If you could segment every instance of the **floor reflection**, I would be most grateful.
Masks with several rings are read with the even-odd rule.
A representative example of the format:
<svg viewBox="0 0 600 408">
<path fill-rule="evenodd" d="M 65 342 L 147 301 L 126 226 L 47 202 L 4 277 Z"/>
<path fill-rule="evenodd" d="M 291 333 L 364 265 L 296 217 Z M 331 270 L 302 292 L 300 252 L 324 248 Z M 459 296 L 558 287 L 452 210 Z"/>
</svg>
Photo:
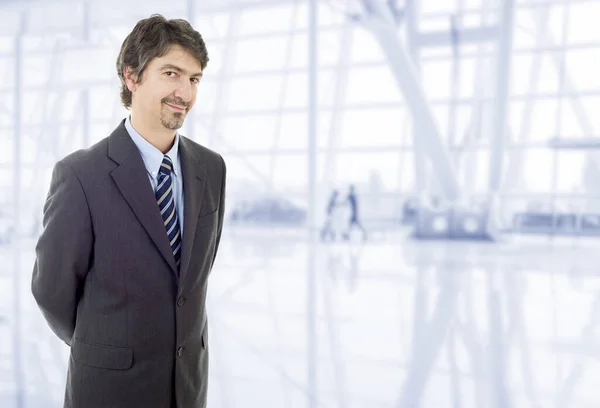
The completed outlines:
<svg viewBox="0 0 600 408">
<path fill-rule="evenodd" d="M 375 243 L 356 242 L 319 244 L 312 247 L 298 234 L 243 229 L 224 237 L 221 252 L 210 282 L 209 317 L 211 359 L 209 407 L 434 407 L 438 408 L 571 407 L 600 407 L 595 381 L 600 370 L 598 328 L 600 317 L 600 280 L 594 264 L 597 242 L 592 240 L 555 240 L 516 237 L 499 244 L 458 242 L 415 242 L 400 233 Z M 60 408 L 69 349 L 53 337 L 34 304 L 29 289 L 34 243 L 25 243 L 19 251 L 20 261 L 0 264 L 0 407 L 5 408 Z M 313 264 L 316 279 L 313 298 L 306 278 Z M 3 260 L 15 253 L 15 248 L 0 248 Z M 314 305 L 312 351 L 309 312 Z M 16 310 L 20 309 L 19 326 L 14 319 Z M 18 286 L 18 299 L 13 293 Z"/>
</svg>

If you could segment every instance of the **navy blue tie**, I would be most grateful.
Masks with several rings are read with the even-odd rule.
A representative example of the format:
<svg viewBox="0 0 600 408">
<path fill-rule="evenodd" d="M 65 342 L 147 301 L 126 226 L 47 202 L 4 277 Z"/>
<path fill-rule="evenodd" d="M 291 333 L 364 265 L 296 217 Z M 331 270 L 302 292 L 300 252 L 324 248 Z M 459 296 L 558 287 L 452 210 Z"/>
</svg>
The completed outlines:
<svg viewBox="0 0 600 408">
<path fill-rule="evenodd" d="M 156 192 L 156 198 L 159 208 L 166 230 L 169 241 L 178 269 L 180 265 L 181 255 L 181 245 L 182 243 L 180 229 L 175 204 L 175 200 L 172 185 L 172 174 L 173 165 L 169 157 L 165 155 L 159 171 L 158 184 Z"/>
</svg>

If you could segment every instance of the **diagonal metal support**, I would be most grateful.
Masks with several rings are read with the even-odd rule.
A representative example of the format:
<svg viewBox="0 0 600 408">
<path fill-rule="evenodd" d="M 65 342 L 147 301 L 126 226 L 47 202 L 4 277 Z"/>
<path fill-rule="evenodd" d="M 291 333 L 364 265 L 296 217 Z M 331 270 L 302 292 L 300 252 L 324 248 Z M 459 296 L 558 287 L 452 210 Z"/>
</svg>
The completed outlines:
<svg viewBox="0 0 600 408">
<path fill-rule="evenodd" d="M 376 38 L 390 66 L 397 85 L 405 98 L 413 119 L 414 126 L 418 129 L 424 152 L 430 163 L 437 180 L 446 199 L 454 202 L 459 198 L 460 190 L 455 170 L 448 152 L 443 143 L 442 138 L 431 108 L 419 83 L 418 74 L 405 47 L 397 36 L 395 18 L 387 6 L 375 1 L 364 0 L 363 4 L 366 11 L 357 21 Z"/>
<path fill-rule="evenodd" d="M 517 191 L 523 179 L 522 177 L 525 160 L 526 150 L 520 149 L 512 153 L 509 159 L 510 165 L 507 170 L 507 175 L 503 182 L 503 191 L 510 189 Z M 531 135 L 532 116 L 534 105 L 534 100 L 530 97 L 525 103 L 524 110 L 518 135 L 515 140 L 521 143 L 525 143 L 530 139 Z M 532 65 L 529 74 L 528 88 L 527 93 L 531 95 L 537 91 L 539 83 L 539 74 L 542 62 L 542 54 L 536 53 L 533 57 Z M 540 23 L 535 42 L 536 49 L 545 45 L 547 35 L 548 25 L 542 24 L 548 20 L 548 7 L 537 10 L 537 14 L 534 19 Z"/>
</svg>

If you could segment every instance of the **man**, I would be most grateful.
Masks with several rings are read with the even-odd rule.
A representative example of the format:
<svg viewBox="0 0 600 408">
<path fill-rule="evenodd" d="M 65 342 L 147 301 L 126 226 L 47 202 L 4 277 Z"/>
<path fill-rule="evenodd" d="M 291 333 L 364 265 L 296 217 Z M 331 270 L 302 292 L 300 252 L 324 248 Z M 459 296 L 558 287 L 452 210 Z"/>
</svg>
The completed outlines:
<svg viewBox="0 0 600 408">
<path fill-rule="evenodd" d="M 365 229 L 362 225 L 359 220 L 358 213 L 358 208 L 357 197 L 355 191 L 353 183 L 349 188 L 348 194 L 346 199 L 350 207 L 350 217 L 346 231 L 343 234 L 343 239 L 347 241 L 354 226 L 360 229 L 362 233 L 362 238 L 364 242 L 367 238 L 367 233 Z"/>
<path fill-rule="evenodd" d="M 121 101 L 131 112 L 108 137 L 87 149 L 70 154 L 55 165 L 48 195 L 44 207 L 43 231 L 36 246 L 36 259 L 32 279 L 32 292 L 51 330 L 71 348 L 64 406 L 71 408 L 185 408 L 206 407 L 208 370 L 208 335 L 206 309 L 207 280 L 218 249 L 223 223 L 226 168 L 222 156 L 177 133 L 195 102 L 198 85 L 208 61 L 207 51 L 201 35 L 185 20 L 167 20 L 158 14 L 137 23 L 122 45 L 116 66 L 122 83 Z"/>
</svg>

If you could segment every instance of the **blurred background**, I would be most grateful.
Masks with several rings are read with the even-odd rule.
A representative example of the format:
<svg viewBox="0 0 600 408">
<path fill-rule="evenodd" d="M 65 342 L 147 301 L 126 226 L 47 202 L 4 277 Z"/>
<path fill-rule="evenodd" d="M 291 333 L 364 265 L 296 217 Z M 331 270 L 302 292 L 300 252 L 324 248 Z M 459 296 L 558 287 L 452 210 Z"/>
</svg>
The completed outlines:
<svg viewBox="0 0 600 408">
<path fill-rule="evenodd" d="M 0 0 L 0 241 L 0 408 L 61 408 L 69 349 L 50 332 L 30 293 L 30 279 L 52 167 L 61 157 L 105 138 L 128 113 L 120 104 L 115 62 L 121 43 L 138 20 L 158 12 L 169 18 L 186 18 L 205 37 L 210 57 L 196 104 L 180 133 L 222 154 L 228 166 L 226 219 L 219 254 L 209 282 L 210 375 L 209 407 L 411 408 L 600 407 L 600 281 L 597 267 L 600 227 L 600 0 L 28 0 Z"/>
</svg>

